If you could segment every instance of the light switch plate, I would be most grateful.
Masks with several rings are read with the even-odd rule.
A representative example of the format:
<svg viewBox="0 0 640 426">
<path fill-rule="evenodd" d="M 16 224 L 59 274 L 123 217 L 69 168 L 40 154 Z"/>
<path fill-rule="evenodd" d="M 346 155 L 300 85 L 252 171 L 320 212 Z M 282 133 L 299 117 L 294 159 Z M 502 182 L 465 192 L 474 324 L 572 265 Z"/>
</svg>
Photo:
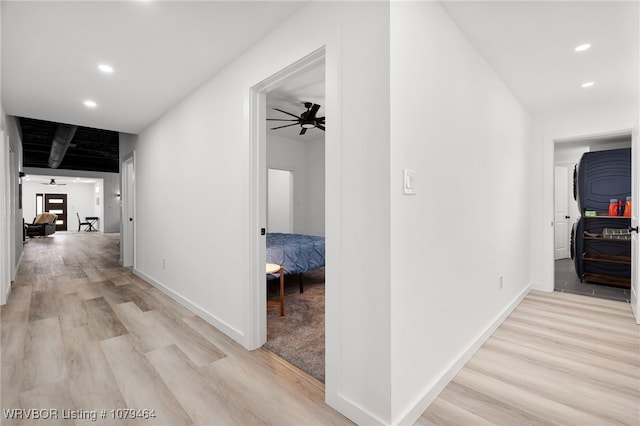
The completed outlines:
<svg viewBox="0 0 640 426">
<path fill-rule="evenodd" d="M 408 195 L 415 195 L 415 180 L 416 174 L 415 170 L 407 169 L 403 169 L 403 194 Z"/>
</svg>

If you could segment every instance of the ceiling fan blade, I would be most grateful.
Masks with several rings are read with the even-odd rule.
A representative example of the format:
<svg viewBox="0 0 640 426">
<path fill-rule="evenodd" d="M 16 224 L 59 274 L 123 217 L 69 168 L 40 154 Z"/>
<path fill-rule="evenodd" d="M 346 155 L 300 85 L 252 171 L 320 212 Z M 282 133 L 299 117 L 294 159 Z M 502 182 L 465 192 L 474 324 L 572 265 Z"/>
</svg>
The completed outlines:
<svg viewBox="0 0 640 426">
<path fill-rule="evenodd" d="M 270 129 L 273 130 L 274 130 L 283 128 L 292 126 L 296 126 L 299 124 L 297 123 L 292 123 L 294 124 L 290 124 L 277 127 L 273 128 Z"/>
<path fill-rule="evenodd" d="M 307 130 L 308 129 L 303 127 L 300 132 L 299 135 L 304 135 L 306 132 Z"/>
<path fill-rule="evenodd" d="M 321 105 L 315 104 L 314 103 L 310 110 L 308 116 L 307 114 L 307 119 L 309 120 L 313 120 L 315 117 Z"/>
<path fill-rule="evenodd" d="M 323 131 L 325 131 L 325 127 L 323 125 L 319 124 L 317 124 L 316 127 L 317 128 Z"/>
<path fill-rule="evenodd" d="M 298 116 L 283 110 L 276 108 L 272 108 L 275 110 L 286 114 L 297 118 L 297 119 L 301 118 Z"/>
<path fill-rule="evenodd" d="M 265 120 L 272 121 L 300 121 L 297 119 L 280 119 L 272 118 L 268 118 Z"/>
<path fill-rule="evenodd" d="M 322 117 L 316 117 L 316 120 L 319 121 L 323 121 L 323 122 L 325 121 L 325 117 L 324 116 Z"/>
</svg>

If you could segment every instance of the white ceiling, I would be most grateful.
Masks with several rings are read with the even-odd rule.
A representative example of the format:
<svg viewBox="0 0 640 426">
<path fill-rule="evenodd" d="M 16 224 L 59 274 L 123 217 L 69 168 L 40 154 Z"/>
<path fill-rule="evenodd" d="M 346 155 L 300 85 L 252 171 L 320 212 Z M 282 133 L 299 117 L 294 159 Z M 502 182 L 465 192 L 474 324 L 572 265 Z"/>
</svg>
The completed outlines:
<svg viewBox="0 0 640 426">
<path fill-rule="evenodd" d="M 7 114 L 133 133 L 140 131 L 305 4 L 301 1 L 278 2 L 160 1 L 96 2 L 92 1 L 62 2 L 52 0 L 40 2 L 2 0 L 2 102 Z M 616 2 L 571 1 L 525 2 L 520 1 L 472 2 L 445 1 L 443 6 L 509 88 L 533 115 L 548 114 L 555 110 L 628 100 L 637 102 L 639 66 L 638 21 L 638 1 Z M 323 104 L 319 114 L 324 115 L 324 75 L 316 74 L 293 80 L 268 95 L 268 105 L 285 101 L 278 107 L 298 114 L 304 110 L 303 101 Z M 108 62 L 116 69 L 112 75 L 103 75 L 96 69 L 99 62 Z M 593 44 L 591 50 L 578 54 L 572 49 L 584 41 Z M 91 111 L 81 104 L 87 98 L 95 99 L 99 106 Z M 590 90 L 579 87 L 584 81 L 595 81 Z M 270 109 L 268 116 L 275 118 L 285 115 Z M 291 127 L 292 137 L 300 132 Z M 320 130 L 307 131 L 311 137 Z"/>
<path fill-rule="evenodd" d="M 592 105 L 629 101 L 638 102 L 639 78 L 639 1 L 498 1 L 490 2 L 472 1 L 468 2 L 448 1 L 442 3 L 445 9 L 504 82 L 532 115 L 546 115 L 560 110 L 588 107 Z M 577 54 L 573 49 L 582 43 L 591 43 L 591 49 Z M 595 86 L 585 89 L 580 85 L 592 80 Z"/>
<path fill-rule="evenodd" d="M 2 10 L 2 102 L 7 114 L 132 133 L 139 132 L 304 5 L 305 1 L 226 1 L 7 1 L 0 2 Z M 96 67 L 102 62 L 112 65 L 116 71 L 110 75 L 101 74 Z M 99 105 L 90 111 L 83 104 L 84 99 L 92 99 Z"/>
</svg>

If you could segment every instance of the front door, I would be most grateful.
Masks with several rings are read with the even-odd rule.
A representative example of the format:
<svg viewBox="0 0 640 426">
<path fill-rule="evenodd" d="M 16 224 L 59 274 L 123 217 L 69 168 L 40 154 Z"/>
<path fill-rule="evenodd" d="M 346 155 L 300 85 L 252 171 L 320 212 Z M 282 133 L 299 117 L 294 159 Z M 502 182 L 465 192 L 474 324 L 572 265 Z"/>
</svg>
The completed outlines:
<svg viewBox="0 0 640 426">
<path fill-rule="evenodd" d="M 44 211 L 58 215 L 56 225 L 56 231 L 67 231 L 67 194 L 44 194 Z"/>
</svg>

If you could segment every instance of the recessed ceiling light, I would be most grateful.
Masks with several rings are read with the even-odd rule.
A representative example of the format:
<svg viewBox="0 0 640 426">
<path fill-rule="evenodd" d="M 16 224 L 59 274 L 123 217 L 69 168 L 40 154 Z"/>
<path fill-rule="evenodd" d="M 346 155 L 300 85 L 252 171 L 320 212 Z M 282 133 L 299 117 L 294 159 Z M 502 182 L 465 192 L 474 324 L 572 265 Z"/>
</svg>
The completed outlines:
<svg viewBox="0 0 640 426">
<path fill-rule="evenodd" d="M 85 100 L 84 103 L 85 106 L 89 108 L 95 108 L 97 105 L 95 101 L 89 100 Z"/>
<path fill-rule="evenodd" d="M 114 70 L 113 67 L 107 64 L 99 64 L 98 69 L 104 73 L 109 74 L 113 73 Z"/>
<path fill-rule="evenodd" d="M 575 47 L 574 51 L 577 52 L 582 52 L 588 50 L 591 46 L 591 44 L 587 43 L 583 44 L 582 44 L 576 47 Z"/>
<path fill-rule="evenodd" d="M 586 82 L 581 85 L 581 87 L 585 88 L 592 87 L 594 84 L 594 82 L 590 81 L 591 82 Z"/>
</svg>

